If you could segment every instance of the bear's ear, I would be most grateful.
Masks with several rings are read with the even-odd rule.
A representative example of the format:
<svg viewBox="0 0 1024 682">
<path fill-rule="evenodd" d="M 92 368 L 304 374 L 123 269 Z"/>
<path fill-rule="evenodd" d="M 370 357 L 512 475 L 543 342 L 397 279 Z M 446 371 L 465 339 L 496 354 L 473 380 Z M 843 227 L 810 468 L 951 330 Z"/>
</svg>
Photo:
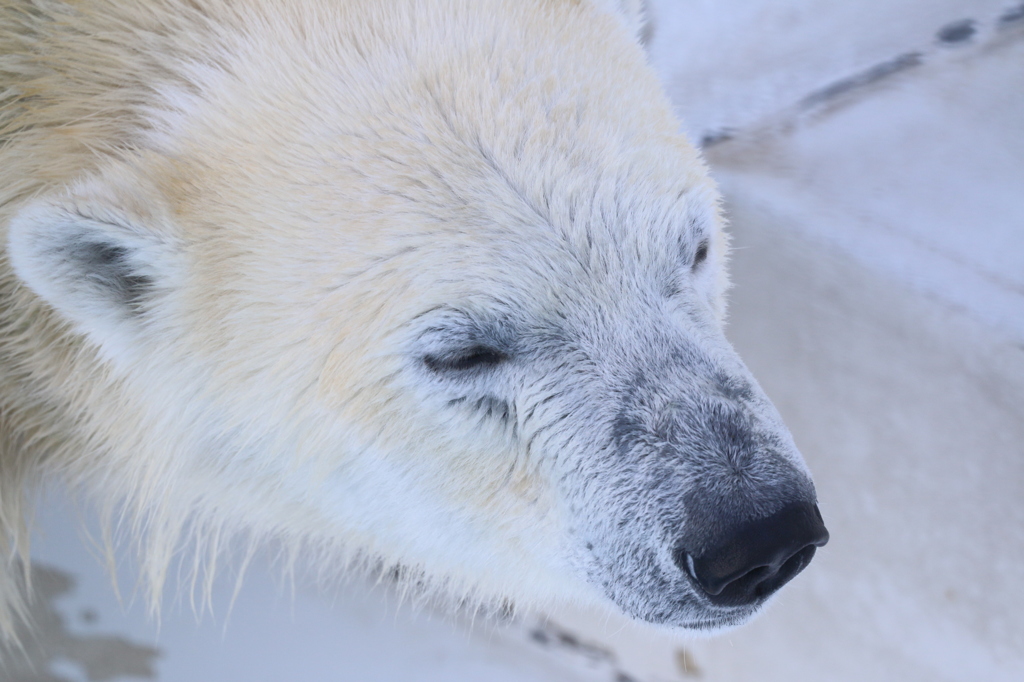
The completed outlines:
<svg viewBox="0 0 1024 682">
<path fill-rule="evenodd" d="M 152 324 L 161 299 L 175 283 L 179 249 L 173 240 L 132 217 L 110 200 L 68 193 L 31 202 L 16 213 L 9 226 L 9 257 L 16 276 L 78 331 L 90 337 L 108 359 L 121 360 L 130 358 Z"/>
<path fill-rule="evenodd" d="M 629 31 L 637 40 L 642 42 L 646 27 L 645 0 L 588 0 L 599 10 L 616 16 L 624 23 Z"/>
</svg>

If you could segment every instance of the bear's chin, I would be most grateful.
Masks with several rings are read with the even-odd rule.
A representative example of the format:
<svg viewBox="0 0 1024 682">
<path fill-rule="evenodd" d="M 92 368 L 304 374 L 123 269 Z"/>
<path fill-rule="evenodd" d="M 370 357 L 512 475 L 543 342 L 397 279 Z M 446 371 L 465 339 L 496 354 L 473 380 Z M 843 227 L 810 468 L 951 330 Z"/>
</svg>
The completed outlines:
<svg viewBox="0 0 1024 682">
<path fill-rule="evenodd" d="M 744 625 L 757 615 L 761 610 L 761 606 L 754 606 L 744 608 L 732 613 L 716 613 L 694 620 L 680 623 L 677 627 L 701 635 L 708 636 L 717 635 Z"/>
<path fill-rule="evenodd" d="M 745 607 L 732 612 L 725 612 L 709 611 L 702 615 L 695 614 L 691 611 L 681 616 L 679 620 L 669 620 L 661 622 L 651 622 L 650 624 L 658 628 L 676 632 L 683 631 L 690 635 L 701 636 L 712 636 L 721 634 L 739 627 L 747 623 L 762 610 L 758 605 L 751 607 Z"/>
<path fill-rule="evenodd" d="M 681 600 L 674 599 L 670 600 L 650 599 L 644 607 L 635 602 L 624 604 L 616 603 L 617 609 L 633 619 L 647 624 L 660 630 L 675 631 L 684 631 L 695 636 L 708 636 L 720 634 L 745 624 L 762 612 L 767 603 L 773 601 L 771 597 L 753 604 L 730 607 L 721 607 L 704 603 L 694 596 Z"/>
</svg>

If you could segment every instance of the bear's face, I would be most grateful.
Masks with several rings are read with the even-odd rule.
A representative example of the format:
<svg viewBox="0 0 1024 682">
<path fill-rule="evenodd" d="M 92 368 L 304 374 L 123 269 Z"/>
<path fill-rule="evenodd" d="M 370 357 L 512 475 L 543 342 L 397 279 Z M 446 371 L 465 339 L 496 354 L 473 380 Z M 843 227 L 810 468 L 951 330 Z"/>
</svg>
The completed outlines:
<svg viewBox="0 0 1024 682">
<path fill-rule="evenodd" d="M 527 251 L 528 263 L 552 265 L 532 282 L 506 280 L 472 271 L 463 296 L 426 308 L 410 327 L 402 371 L 405 390 L 419 401 L 402 412 L 420 415 L 419 429 L 445 423 L 437 457 L 459 456 L 486 466 L 489 486 L 453 494 L 489 519 L 497 501 L 513 490 L 526 507 L 502 512 L 515 519 L 530 518 L 535 526 L 515 530 L 515 546 L 539 543 L 553 515 L 555 555 L 634 617 L 657 623 L 707 629 L 742 622 L 763 604 L 762 594 L 744 593 L 726 603 L 716 603 L 696 584 L 684 557 L 715 551 L 738 528 L 795 503 L 813 503 L 815 493 L 803 463 L 776 412 L 723 337 L 713 301 L 717 260 L 704 255 L 711 235 L 698 231 L 681 236 L 679 250 L 642 251 L 624 238 L 600 257 L 588 259 L 566 249 L 558 259 Z M 775 583 L 765 586 L 764 597 L 806 564 L 804 555 Z M 771 563 L 759 557 L 743 574 Z M 802 549 L 818 539 L 812 533 L 795 549 Z M 607 270 L 596 262 L 602 257 L 614 264 Z M 674 254 L 674 263 L 650 254 Z M 493 267 L 511 262 L 497 254 Z M 411 440 L 402 449 L 416 450 Z"/>
<path fill-rule="evenodd" d="M 191 510 L 205 518 L 406 566 L 454 591 L 540 602 L 554 598 L 609 599 L 637 619 L 706 630 L 742 622 L 802 567 L 825 538 L 808 472 L 778 415 L 722 335 L 725 240 L 713 187 L 697 154 L 682 136 L 641 53 L 609 19 L 581 37 L 526 23 L 526 14 L 501 19 L 464 7 L 466 25 L 486 28 L 487 41 L 447 34 L 445 51 L 410 42 L 416 32 L 375 33 L 387 57 L 380 63 L 343 52 L 317 62 L 278 33 L 253 33 L 224 69 L 190 66 L 188 91 L 169 86 L 146 110 L 148 127 L 133 148 L 60 192 L 25 206 L 11 224 L 11 259 L 20 278 L 88 339 L 108 373 L 110 405 L 94 405 L 86 418 L 110 452 L 111 476 L 159 486 L 165 507 Z M 517 43 L 520 31 L 533 36 L 529 50 Z M 274 70 L 253 55 L 275 55 Z"/>
</svg>

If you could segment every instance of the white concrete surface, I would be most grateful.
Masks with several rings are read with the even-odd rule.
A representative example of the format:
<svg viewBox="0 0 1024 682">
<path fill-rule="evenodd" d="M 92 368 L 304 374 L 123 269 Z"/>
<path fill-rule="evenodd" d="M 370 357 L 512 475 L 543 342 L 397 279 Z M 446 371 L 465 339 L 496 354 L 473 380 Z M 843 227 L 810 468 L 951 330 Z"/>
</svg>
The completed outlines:
<svg viewBox="0 0 1024 682">
<path fill-rule="evenodd" d="M 1021 4 L 1011 0 L 747 0 L 647 0 L 648 10 L 653 26 L 649 47 L 652 63 L 660 73 L 687 129 L 696 139 L 725 130 L 743 130 L 831 84 L 904 54 L 940 52 L 938 33 L 948 25 L 967 19 L 976 21 L 975 39 L 989 36 L 1000 18 Z"/>
<path fill-rule="evenodd" d="M 885 81 L 862 93 L 791 121 L 788 131 L 776 135 L 756 128 L 711 151 L 720 175 L 745 194 L 755 194 L 796 219 L 792 223 L 816 237 L 831 242 L 857 257 L 865 266 L 907 282 L 920 291 L 973 314 L 1007 334 L 1024 342 L 1024 85 L 1024 23 L 973 48 L 966 47 Z"/>
</svg>

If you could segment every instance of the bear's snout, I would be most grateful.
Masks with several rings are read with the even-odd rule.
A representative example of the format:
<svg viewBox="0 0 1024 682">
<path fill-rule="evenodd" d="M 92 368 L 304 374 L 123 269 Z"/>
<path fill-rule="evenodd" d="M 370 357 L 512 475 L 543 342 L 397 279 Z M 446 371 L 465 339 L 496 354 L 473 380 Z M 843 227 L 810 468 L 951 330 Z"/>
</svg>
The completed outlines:
<svg viewBox="0 0 1024 682">
<path fill-rule="evenodd" d="M 803 570 L 813 558 L 816 548 L 827 544 L 829 535 L 816 504 L 807 501 L 788 504 L 770 516 L 745 522 L 726 531 L 707 549 L 697 555 L 691 554 L 683 544 L 675 549 L 673 557 L 678 566 L 687 573 L 709 602 L 717 606 L 749 606 L 764 600 Z"/>
</svg>

